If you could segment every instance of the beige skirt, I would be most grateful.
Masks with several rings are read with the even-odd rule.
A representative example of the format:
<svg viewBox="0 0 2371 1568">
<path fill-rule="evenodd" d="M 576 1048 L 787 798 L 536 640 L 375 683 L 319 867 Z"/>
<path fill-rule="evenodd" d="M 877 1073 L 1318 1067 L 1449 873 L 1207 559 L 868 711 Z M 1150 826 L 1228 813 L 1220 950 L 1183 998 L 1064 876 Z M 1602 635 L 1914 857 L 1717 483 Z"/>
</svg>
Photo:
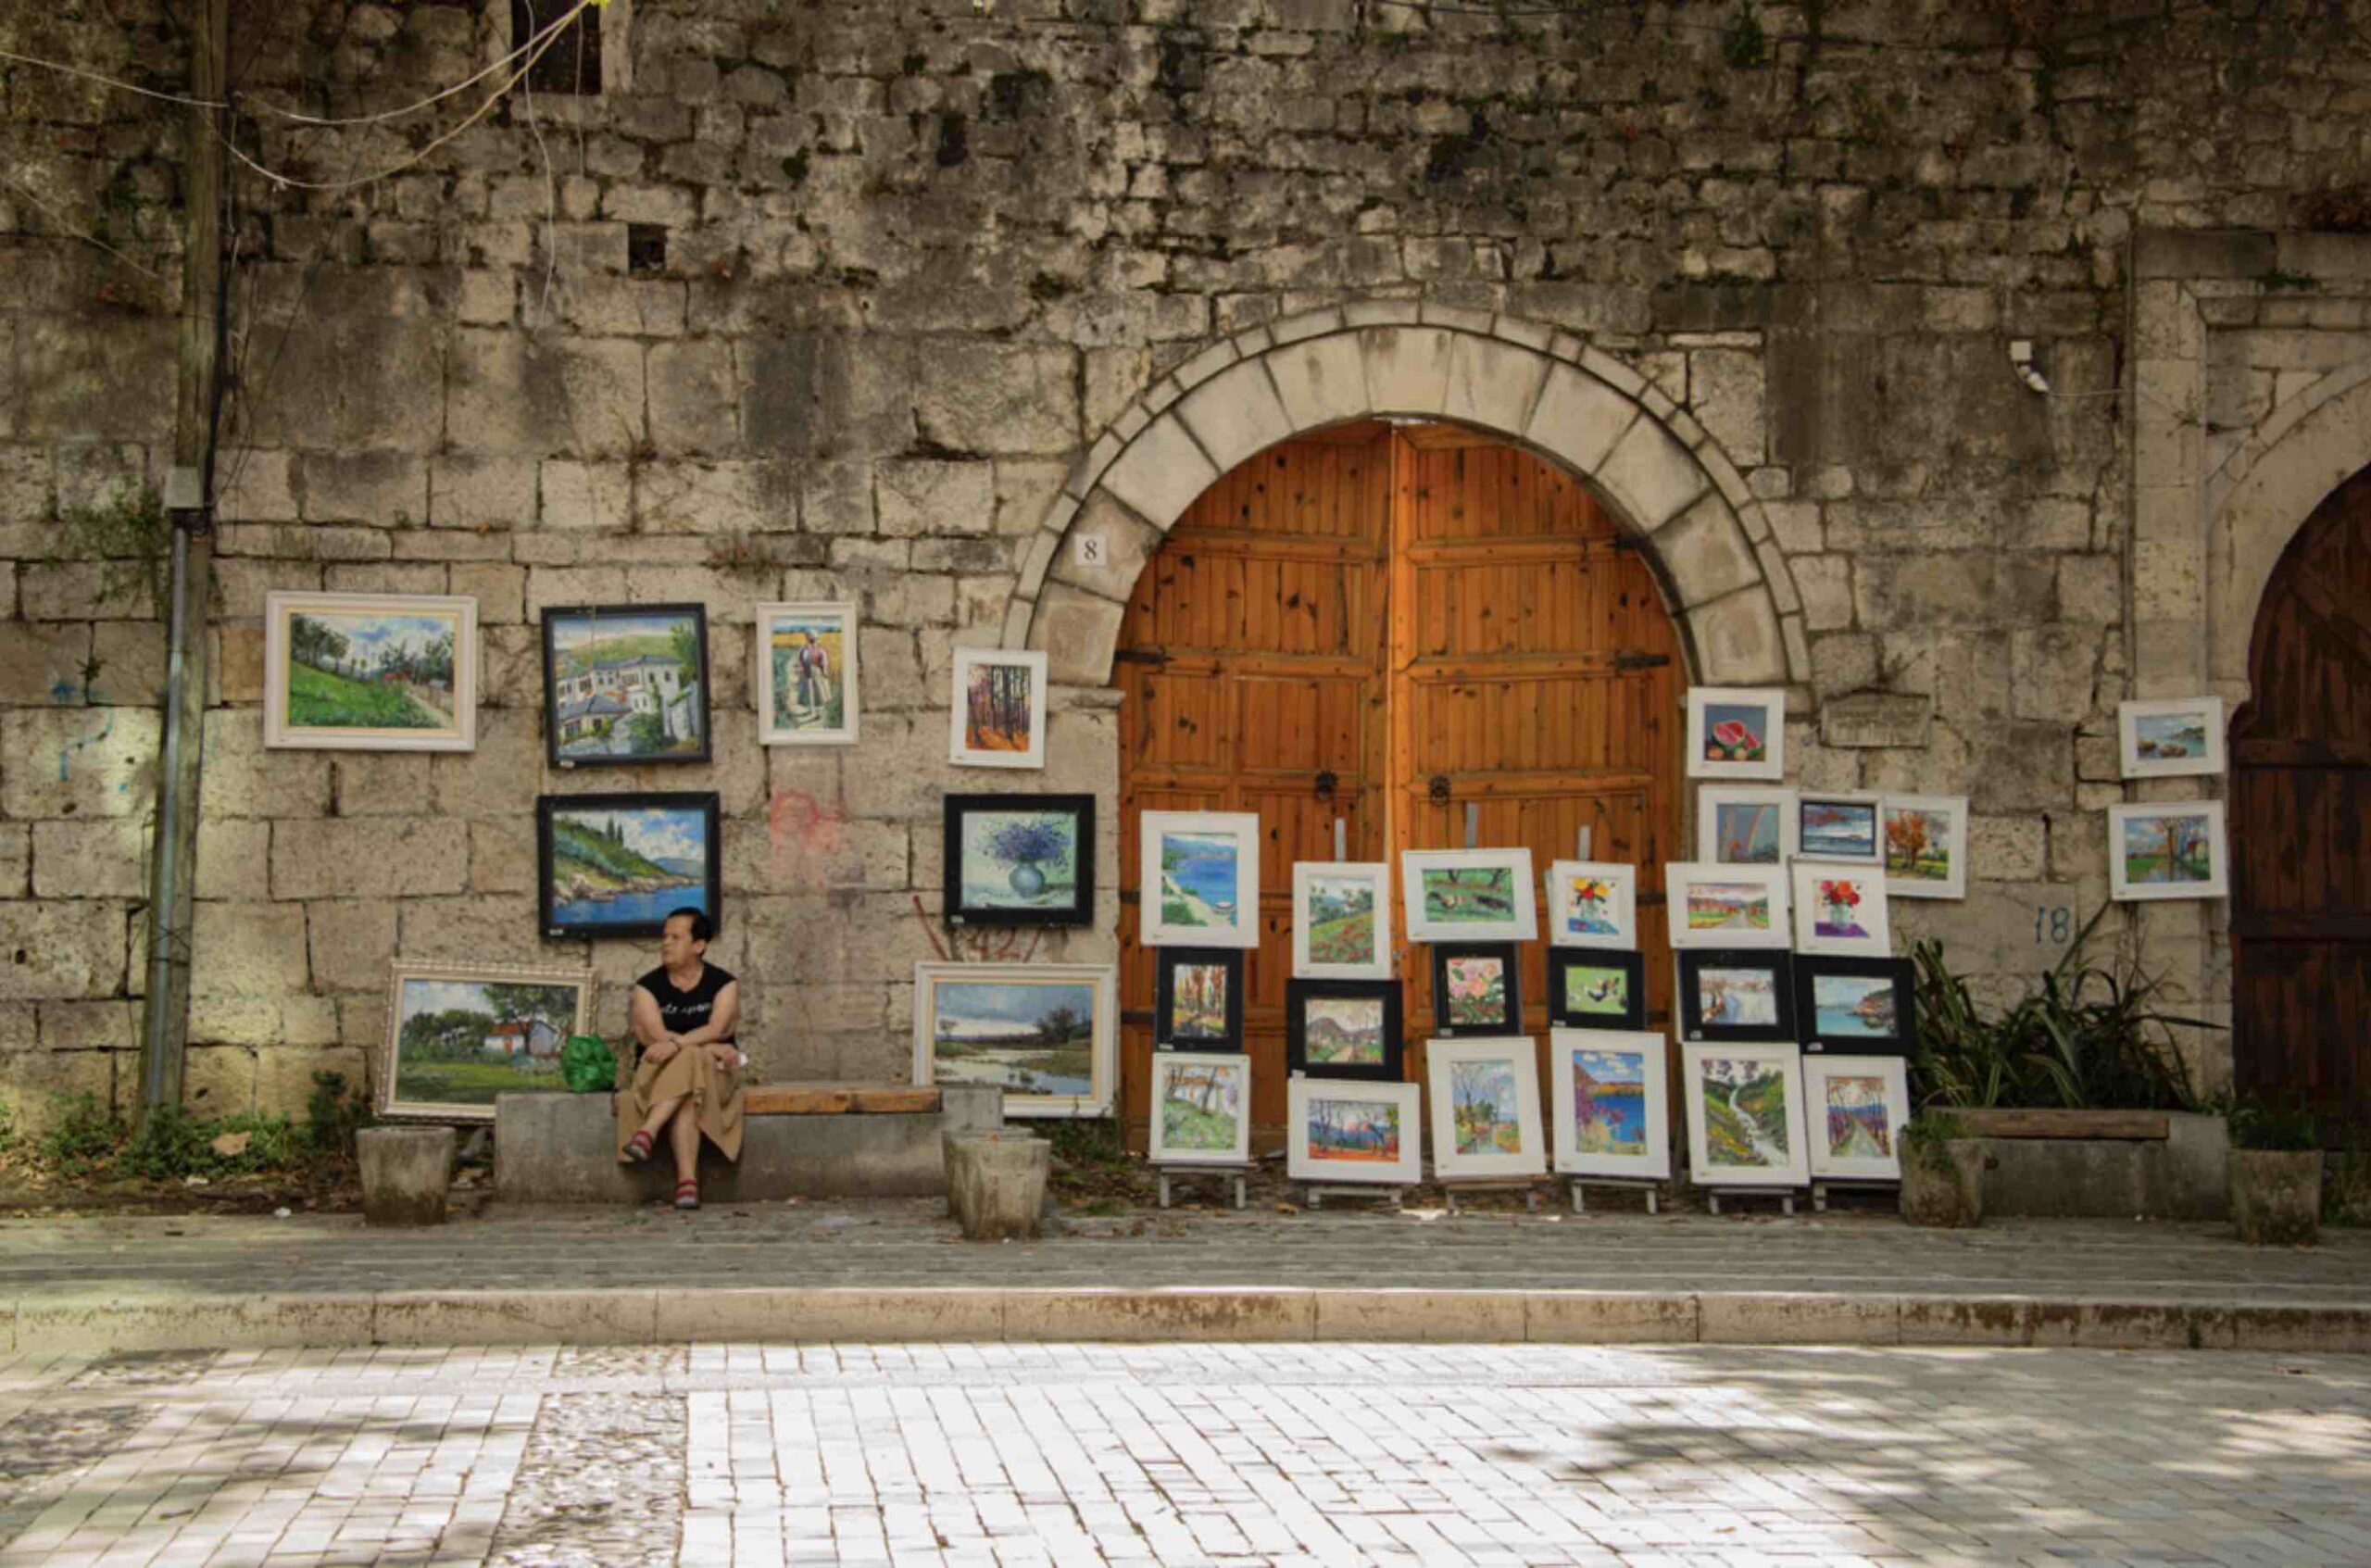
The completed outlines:
<svg viewBox="0 0 2371 1568">
<path fill-rule="evenodd" d="M 683 1049 L 662 1063 L 644 1058 L 630 1085 L 615 1093 L 618 1151 L 621 1156 L 629 1140 L 647 1121 L 654 1107 L 667 1100 L 690 1097 L 700 1132 L 731 1160 L 737 1160 L 742 1147 L 743 1104 L 741 1075 L 737 1070 L 718 1068 L 706 1047 Z M 659 1138 L 659 1152 L 664 1153 L 665 1135 Z"/>
</svg>

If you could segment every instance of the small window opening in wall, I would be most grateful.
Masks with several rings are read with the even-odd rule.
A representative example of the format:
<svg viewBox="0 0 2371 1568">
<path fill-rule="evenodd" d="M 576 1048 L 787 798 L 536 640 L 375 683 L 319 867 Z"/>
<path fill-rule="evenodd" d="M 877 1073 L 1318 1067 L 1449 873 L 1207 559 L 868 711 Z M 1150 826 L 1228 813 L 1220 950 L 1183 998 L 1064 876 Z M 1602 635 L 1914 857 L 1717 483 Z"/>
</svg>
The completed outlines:
<svg viewBox="0 0 2371 1568">
<path fill-rule="evenodd" d="M 667 260 L 667 228 L 659 224 L 630 223 L 627 227 L 627 253 L 630 274 L 639 276 L 656 275 L 664 271 Z"/>
<path fill-rule="evenodd" d="M 532 64 L 524 83 L 533 92 L 564 94 L 598 94 L 602 90 L 602 8 L 589 6 L 578 13 Z M 522 47 L 566 10 L 570 0 L 509 0 L 513 47 Z"/>
</svg>

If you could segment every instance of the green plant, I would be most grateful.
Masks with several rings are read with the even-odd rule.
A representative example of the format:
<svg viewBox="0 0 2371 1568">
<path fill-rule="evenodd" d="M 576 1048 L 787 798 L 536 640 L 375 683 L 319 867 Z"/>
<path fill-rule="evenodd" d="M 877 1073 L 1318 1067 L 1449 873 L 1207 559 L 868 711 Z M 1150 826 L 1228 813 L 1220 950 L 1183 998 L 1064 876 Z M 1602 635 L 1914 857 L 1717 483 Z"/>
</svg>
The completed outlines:
<svg viewBox="0 0 2371 1568">
<path fill-rule="evenodd" d="M 2356 1226 L 2371 1224 L 2371 1152 L 2362 1146 L 2359 1134 L 2352 1136 L 2346 1151 L 2340 1155 L 2326 1176 L 2323 1190 L 2323 1222 L 2329 1224 Z"/>
<path fill-rule="evenodd" d="M 210 1153 L 207 1144 L 212 1135 L 212 1128 L 190 1115 L 184 1107 L 176 1104 L 156 1107 L 146 1114 L 117 1159 L 118 1167 L 127 1173 L 155 1180 L 176 1180 L 202 1173 Z"/>
<path fill-rule="evenodd" d="M 1951 1165 L 1947 1147 L 1951 1141 L 1967 1136 L 1963 1123 L 1947 1112 L 1930 1109 L 1919 1112 L 1903 1128 L 1899 1140 L 1902 1151 L 1907 1158 L 1931 1170 L 1946 1170 Z"/>
<path fill-rule="evenodd" d="M 307 1098 L 304 1140 L 312 1154 L 343 1160 L 353 1157 L 356 1133 L 373 1123 L 375 1117 L 360 1095 L 349 1095 L 344 1074 L 333 1071 L 316 1071 L 312 1075 L 312 1086 Z"/>
<path fill-rule="evenodd" d="M 2200 1102 L 2171 1031 L 2177 1027 L 2219 1028 L 2212 1022 L 2154 1011 L 2158 981 L 2140 972 L 2136 954 L 2126 949 L 2108 968 L 2087 962 L 2083 957 L 2105 910 L 2089 920 L 2057 964 L 2040 977 L 2040 985 L 1999 1016 L 1989 1016 L 1976 1003 L 1965 979 L 1948 971 L 1939 943 L 1925 940 L 1914 946 L 1919 1036 L 1911 1072 L 1917 1103 L 1981 1107 L 2191 1110 Z"/>
<path fill-rule="evenodd" d="M 2316 1121 L 2310 1113 L 2295 1108 L 2273 1105 L 2251 1098 L 2236 1104 L 2227 1114 L 2227 1128 L 2231 1146 L 2242 1149 L 2293 1152 L 2316 1149 L 2320 1147 Z"/>
<path fill-rule="evenodd" d="M 1768 56 L 1767 35 L 1755 11 L 1741 0 L 1737 12 L 1720 36 L 1723 57 L 1732 69 L 1746 69 L 1764 64 Z"/>
<path fill-rule="evenodd" d="M 101 563 L 100 597 L 110 602 L 145 587 L 152 604 L 164 598 L 165 559 L 171 537 L 171 524 L 158 491 L 128 483 L 119 486 L 107 502 L 61 508 L 53 517 L 71 555 L 98 558 Z"/>
<path fill-rule="evenodd" d="M 111 1109 L 102 1107 L 94 1096 L 85 1093 L 76 1097 L 56 1096 L 53 1117 L 42 1136 L 39 1148 L 44 1160 L 67 1175 L 81 1175 L 111 1159 L 127 1135 L 127 1129 Z"/>
</svg>

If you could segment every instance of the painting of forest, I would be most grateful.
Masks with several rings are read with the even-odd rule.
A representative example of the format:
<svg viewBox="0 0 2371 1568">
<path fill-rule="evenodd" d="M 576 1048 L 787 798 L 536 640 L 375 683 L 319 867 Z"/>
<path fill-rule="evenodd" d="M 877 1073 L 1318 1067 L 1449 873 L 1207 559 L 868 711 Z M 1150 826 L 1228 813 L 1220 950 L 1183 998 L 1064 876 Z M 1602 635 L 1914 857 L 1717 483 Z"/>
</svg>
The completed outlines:
<svg viewBox="0 0 2371 1568">
<path fill-rule="evenodd" d="M 573 983 L 474 981 L 407 976 L 397 996 L 392 1056 L 393 1100 L 397 1104 L 488 1106 L 500 1092 L 559 1089 L 559 1052 L 576 1022 L 580 987 Z"/>
<path fill-rule="evenodd" d="M 316 609 L 289 614 L 284 723 L 291 729 L 444 730 L 453 726 L 457 704 L 454 660 L 458 617 L 450 613 L 392 613 Z"/>
<path fill-rule="evenodd" d="M 1037 717 L 1031 709 L 1032 669 L 1026 665 L 983 660 L 972 666 L 965 694 L 964 746 L 969 751 L 1025 753 L 1031 749 Z"/>
<path fill-rule="evenodd" d="M 1236 1148 L 1243 1109 L 1244 1067 L 1239 1064 L 1194 1064 L 1177 1065 L 1163 1074 L 1160 1111 L 1163 1148 L 1169 1152 L 1207 1152 L 1231 1155 Z"/>
<path fill-rule="evenodd" d="M 1390 1163 L 1400 1159 L 1401 1129 L 1399 1105 L 1389 1099 L 1323 1097 L 1309 1100 L 1304 1132 L 1308 1159 L 1321 1161 L 1360 1163 Z"/>
<path fill-rule="evenodd" d="M 1221 962 L 1181 962 L 1172 970 L 1171 1013 L 1167 1022 L 1167 1038 L 1193 1040 L 1219 1040 L 1227 1037 L 1229 966 Z"/>
</svg>

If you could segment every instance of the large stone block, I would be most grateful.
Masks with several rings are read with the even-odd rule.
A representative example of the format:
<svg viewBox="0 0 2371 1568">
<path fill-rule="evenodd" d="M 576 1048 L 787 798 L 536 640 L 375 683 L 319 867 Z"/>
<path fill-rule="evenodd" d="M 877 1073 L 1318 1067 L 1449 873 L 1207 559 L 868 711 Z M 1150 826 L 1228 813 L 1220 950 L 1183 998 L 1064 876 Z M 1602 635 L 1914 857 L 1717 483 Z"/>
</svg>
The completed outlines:
<svg viewBox="0 0 2371 1568">
<path fill-rule="evenodd" d="M 229 818 L 199 822 L 194 892 L 200 899 L 259 900 L 269 897 L 269 860 L 270 824 L 267 822 Z"/>
<path fill-rule="evenodd" d="M 1130 441 L 1101 476 L 1100 484 L 1152 526 L 1165 532 L 1221 474 L 1183 424 L 1172 416 L 1162 416 Z"/>
<path fill-rule="evenodd" d="M 330 752 L 268 748 L 262 744 L 262 712 L 256 709 L 216 709 L 205 714 L 204 767 L 200 793 L 201 820 L 320 817 L 330 807 L 332 785 Z"/>
<path fill-rule="evenodd" d="M 1211 376 L 1180 400 L 1176 412 L 1220 470 L 1230 470 L 1263 449 L 1291 436 L 1296 429 L 1260 361 L 1240 361 Z"/>
<path fill-rule="evenodd" d="M 0 714 L 0 753 L 7 759 L 0 786 L 0 810 L 16 819 L 143 816 L 152 809 L 155 784 L 154 767 L 161 733 L 161 716 L 154 710 L 130 708 L 78 709 L 18 709 Z"/>
<path fill-rule="evenodd" d="M 1579 475 L 1593 474 L 1640 414 L 1637 403 L 1594 376 L 1561 364 L 1550 370 L 1526 430 L 1527 439 Z"/>
<path fill-rule="evenodd" d="M 37 1137 L 72 1111 L 77 1101 L 87 1096 L 104 1110 L 116 1104 L 116 1065 L 119 1053 L 101 1050 L 81 1051 L 0 1051 L 0 1093 L 10 1102 L 19 1133 Z M 136 1060 L 127 1062 L 125 1070 L 136 1085 L 138 1069 Z"/>
<path fill-rule="evenodd" d="M 516 331 L 463 329 L 456 336 L 450 385 L 449 432 L 454 445 L 463 452 L 515 452 L 535 456 L 608 457 L 633 454 L 646 436 L 643 349 L 639 344 L 625 340 L 536 338 Z"/>
<path fill-rule="evenodd" d="M 599 463 L 556 459 L 541 463 L 541 526 L 557 530 L 619 530 L 629 526 L 633 517 L 632 469 L 623 462 Z"/>
<path fill-rule="evenodd" d="M 0 621 L 0 707 L 80 703 L 85 669 L 92 651 L 92 627 L 86 622 Z"/>
<path fill-rule="evenodd" d="M 1765 450 L 1764 408 L 1765 376 L 1760 355 L 1741 349 L 1700 349 L 1688 354 L 1688 403 L 1690 411 L 1724 453 L 1741 469 L 1761 463 Z"/>
<path fill-rule="evenodd" d="M 297 482 L 304 516 L 308 522 L 358 523 L 385 527 L 424 523 L 429 516 L 429 468 L 426 459 L 410 453 L 383 451 L 309 453 L 299 458 Z"/>
<path fill-rule="evenodd" d="M 276 898 L 405 897 L 464 892 L 468 884 L 469 838 L 443 820 L 410 818 L 290 820 L 275 824 L 271 881 Z"/>
<path fill-rule="evenodd" d="M 1740 685 L 1771 684 L 1789 679 L 1789 670 L 1777 619 L 1767 593 L 1756 584 L 1689 611 L 1686 621 L 1697 652 L 1700 678 L 1708 684 Z"/>
<path fill-rule="evenodd" d="M 161 623 L 132 621 L 103 621 L 96 623 L 84 697 L 94 706 L 161 704 L 167 671 L 166 628 Z"/>
<path fill-rule="evenodd" d="M 1060 683 L 1102 686 L 1110 680 L 1111 658 L 1124 615 L 1124 606 L 1059 583 L 1048 586 L 1039 604 L 1030 633 L 1030 646 L 1048 651 L 1050 680 Z"/>
<path fill-rule="evenodd" d="M 126 976 L 128 918 L 122 904 L 93 900 L 0 901 L 0 999 L 77 998 L 117 995 Z"/>
<path fill-rule="evenodd" d="M 204 902 L 196 904 L 192 943 L 192 995 L 207 997 L 257 997 L 273 999 L 306 989 L 308 980 L 306 909 L 296 904 Z"/>
<path fill-rule="evenodd" d="M 1443 410 L 1444 417 L 1504 435 L 1516 435 L 1526 427 L 1553 360 L 1531 348 L 1461 332 L 1454 338 Z"/>
<path fill-rule="evenodd" d="M 834 332 L 808 332 L 746 340 L 736 351 L 744 438 L 751 451 L 788 458 L 821 458 L 908 449 L 915 437 L 913 354 L 901 345 Z M 982 361 L 970 361 L 975 372 Z"/>
<path fill-rule="evenodd" d="M 539 465 L 533 458 L 454 455 L 437 458 L 432 466 L 428 516 L 438 528 L 475 530 L 533 528 L 538 517 Z"/>
<path fill-rule="evenodd" d="M 1081 439 L 1074 350 L 957 341 L 943 345 L 935 344 L 914 367 L 915 419 L 919 433 L 938 446 L 955 451 L 1002 454 L 1060 454 L 1075 447 Z"/>
<path fill-rule="evenodd" d="M 1761 580 L 1760 564 L 1730 507 L 1717 493 L 1708 493 L 1651 535 L 1650 540 L 1683 607 L 1706 604 Z"/>
<path fill-rule="evenodd" d="M 1379 413 L 1439 415 L 1446 405 L 1454 334 L 1445 329 L 1399 326 L 1369 327 L 1359 334 L 1371 408 Z"/>
<path fill-rule="evenodd" d="M 1638 529 L 1650 533 L 1658 531 L 1709 488 L 1708 477 L 1692 454 L 1658 421 L 1642 418 L 1625 432 L 1591 477 Z"/>
<path fill-rule="evenodd" d="M 30 891 L 31 857 L 31 823 L 0 822 L 0 900 L 23 897 Z"/>
<path fill-rule="evenodd" d="M 32 828 L 32 885 L 35 896 L 44 898 L 84 898 L 111 897 L 134 900 L 147 897 L 151 830 L 144 817 L 37 822 Z"/>
<path fill-rule="evenodd" d="M 1363 417 L 1374 408 L 1366 383 L 1365 358 L 1355 333 L 1336 332 L 1295 343 L 1262 357 L 1288 420 L 1297 430 L 1307 431 Z"/>
<path fill-rule="evenodd" d="M 878 533 L 888 537 L 967 536 L 992 533 L 996 522 L 997 466 L 985 462 L 928 459 L 900 459 L 875 464 L 873 473 Z"/>
<path fill-rule="evenodd" d="M 372 899 L 317 901 L 306 907 L 309 970 L 314 985 L 332 991 L 359 991 L 385 985 L 390 960 L 396 954 L 396 906 L 381 899 Z"/>
</svg>

